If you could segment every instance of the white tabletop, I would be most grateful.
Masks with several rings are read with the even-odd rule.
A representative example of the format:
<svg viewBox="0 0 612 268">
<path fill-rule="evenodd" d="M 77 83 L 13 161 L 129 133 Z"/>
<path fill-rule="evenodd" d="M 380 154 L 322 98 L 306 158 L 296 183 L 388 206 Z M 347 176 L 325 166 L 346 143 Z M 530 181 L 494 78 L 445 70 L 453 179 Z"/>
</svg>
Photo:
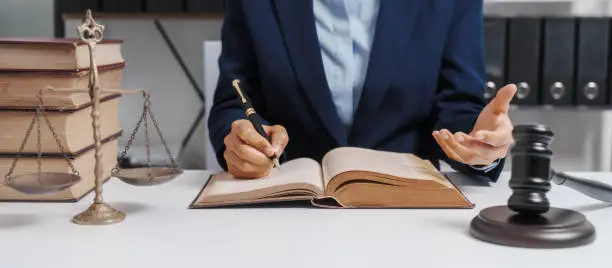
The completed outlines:
<svg viewBox="0 0 612 268">
<path fill-rule="evenodd" d="M 542 250 L 515 248 L 489 244 L 473 239 L 468 233 L 469 222 L 482 208 L 505 203 L 511 191 L 507 186 L 508 173 L 504 174 L 499 183 L 492 186 L 461 185 L 477 206 L 474 210 L 345 210 L 285 207 L 275 208 L 232 208 L 201 210 L 191 210 L 187 208 L 208 177 L 206 171 L 187 171 L 173 182 L 156 187 L 134 187 L 115 180 L 108 182 L 104 190 L 106 202 L 127 213 L 126 221 L 108 226 L 81 226 L 70 223 L 70 218 L 90 205 L 92 195 L 76 204 L 38 203 L 0 203 L 0 263 L 6 268 L 37 267 L 53 268 L 80 267 L 99 268 L 120 267 L 132 268 L 183 267 L 281 267 L 286 268 L 309 267 L 445 267 L 513 267 L 611 267 L 609 256 L 612 252 L 612 210 L 607 205 L 560 186 L 555 186 L 548 195 L 555 206 L 574 209 L 584 213 L 597 229 L 597 241 L 587 246 L 569 249 Z M 569 173 L 595 179 L 612 181 L 610 173 Z"/>
</svg>

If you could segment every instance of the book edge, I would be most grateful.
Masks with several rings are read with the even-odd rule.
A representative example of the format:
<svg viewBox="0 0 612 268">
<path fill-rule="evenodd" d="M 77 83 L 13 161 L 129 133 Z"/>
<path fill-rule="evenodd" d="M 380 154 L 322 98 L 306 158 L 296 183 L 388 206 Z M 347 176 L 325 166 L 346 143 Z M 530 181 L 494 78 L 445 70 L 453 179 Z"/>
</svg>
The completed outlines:
<svg viewBox="0 0 612 268">
<path fill-rule="evenodd" d="M 43 74 L 50 73 L 53 74 L 64 74 L 66 75 L 77 74 L 81 72 L 87 72 L 90 70 L 90 66 L 82 68 L 69 68 L 47 69 L 14 69 L 0 68 L 0 73 L 20 73 Z M 120 62 L 102 65 L 98 65 L 97 68 L 99 71 L 119 69 L 126 67 L 127 63 L 125 60 Z"/>
<path fill-rule="evenodd" d="M 448 174 L 441 173 L 442 175 L 448 182 L 452 184 L 455 189 L 459 194 L 467 203 L 466 208 L 472 209 L 475 208 L 476 204 L 471 200 L 470 200 L 456 183 L 448 177 Z"/>
<path fill-rule="evenodd" d="M 198 192 L 195 197 L 191 203 L 188 207 L 188 209 L 193 209 L 204 208 L 200 205 L 196 205 L 196 203 L 199 198 L 202 194 L 203 192 L 212 180 L 212 179 L 215 174 L 210 174 L 206 182 L 201 188 Z"/>
<path fill-rule="evenodd" d="M 245 202 L 239 201 L 232 203 L 228 203 L 222 204 L 218 203 L 207 205 L 197 204 L 197 201 L 204 191 L 207 188 L 215 174 L 211 174 L 205 184 L 201 188 L 195 196 L 192 202 L 188 205 L 187 209 L 201 209 L 210 208 L 231 207 L 245 205 L 261 204 L 282 202 L 301 201 L 306 201 L 310 200 L 311 202 L 315 197 L 308 196 L 310 197 L 305 196 L 301 198 L 297 197 L 293 199 L 281 200 L 272 200 L 264 199 L 248 201 Z"/>
<path fill-rule="evenodd" d="M 341 203 L 336 197 L 332 196 L 318 196 L 320 197 L 316 197 L 311 200 L 311 204 L 315 207 L 320 208 L 329 208 L 334 209 L 345 208 L 349 208 L 349 207 Z M 326 199 L 330 199 L 332 200 L 337 204 L 335 205 L 325 205 L 317 202 L 324 200 Z"/>
<path fill-rule="evenodd" d="M 88 44 L 79 38 L 53 38 L 33 37 L 29 38 L 23 37 L 18 37 L 16 38 L 0 38 L 0 45 L 9 44 L 17 44 L 21 45 L 30 44 L 43 44 L 47 45 L 68 46 L 83 46 Z M 121 39 L 102 39 L 99 44 L 123 44 L 125 40 Z"/>
<path fill-rule="evenodd" d="M 76 158 L 86 153 L 95 148 L 95 144 L 92 144 L 76 152 L 72 153 L 66 153 L 66 156 L 71 159 Z M 119 130 L 119 131 L 101 140 L 102 146 L 117 139 L 122 136 L 123 130 Z M 62 158 L 65 156 L 61 152 L 57 153 L 46 153 L 42 152 L 40 158 Z M 18 153 L 6 153 L 0 152 L 0 158 L 14 158 L 18 156 Z M 34 158 L 38 157 L 38 153 L 23 153 L 19 155 L 19 158 Z"/>
<path fill-rule="evenodd" d="M 52 106 L 47 107 L 43 107 L 46 113 L 72 113 L 91 107 L 93 103 L 90 101 L 81 105 L 79 105 L 70 107 Z M 32 107 L 24 106 L 0 106 L 0 112 L 5 111 L 20 111 L 18 112 L 36 111 L 39 107 L 30 106 Z M 122 97 L 122 94 L 112 94 L 101 98 L 100 101 L 102 103 Z"/>
</svg>

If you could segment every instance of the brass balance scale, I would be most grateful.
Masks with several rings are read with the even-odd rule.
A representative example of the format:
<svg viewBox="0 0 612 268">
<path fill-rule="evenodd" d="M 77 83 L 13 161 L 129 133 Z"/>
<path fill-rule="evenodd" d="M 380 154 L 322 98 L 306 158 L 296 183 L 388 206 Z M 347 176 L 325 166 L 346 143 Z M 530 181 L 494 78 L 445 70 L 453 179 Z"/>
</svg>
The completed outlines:
<svg viewBox="0 0 612 268">
<path fill-rule="evenodd" d="M 43 95 L 45 91 L 68 93 L 88 93 L 92 102 L 92 122 L 95 150 L 95 197 L 92 205 L 72 218 L 72 222 L 81 225 L 104 225 L 117 223 L 123 221 L 127 215 L 105 203 L 102 194 L 102 186 L 104 182 L 102 164 L 100 121 L 100 95 L 105 93 L 120 94 L 135 94 L 142 93 L 144 99 L 143 112 L 120 158 L 124 159 L 140 127 L 144 123 L 148 167 L 128 169 L 119 169 L 119 163 L 112 169 L 111 176 L 119 179 L 126 183 L 137 186 L 147 186 L 158 185 L 170 181 L 182 173 L 170 152 L 155 118 L 151 110 L 150 94 L 144 89 L 127 90 L 115 89 L 103 89 L 99 83 L 97 66 L 95 62 L 94 51 L 96 46 L 103 38 L 104 26 L 96 23 L 93 18 L 91 10 L 87 10 L 84 23 L 76 28 L 80 38 L 88 45 L 90 62 L 89 77 L 89 84 L 87 89 L 57 89 L 49 86 L 42 89 L 38 92 L 39 105 L 26 133 L 17 156 L 13 161 L 4 181 L 5 185 L 25 194 L 37 195 L 57 192 L 67 189 L 81 181 L 79 173 L 74 167 L 44 111 L 43 107 Z M 46 122 L 72 173 L 41 173 L 41 118 Z M 18 160 L 23 152 L 25 145 L 35 126 L 37 133 L 37 173 L 13 175 L 14 170 Z M 151 167 L 150 151 L 149 118 L 151 119 L 171 161 L 171 167 Z"/>
</svg>

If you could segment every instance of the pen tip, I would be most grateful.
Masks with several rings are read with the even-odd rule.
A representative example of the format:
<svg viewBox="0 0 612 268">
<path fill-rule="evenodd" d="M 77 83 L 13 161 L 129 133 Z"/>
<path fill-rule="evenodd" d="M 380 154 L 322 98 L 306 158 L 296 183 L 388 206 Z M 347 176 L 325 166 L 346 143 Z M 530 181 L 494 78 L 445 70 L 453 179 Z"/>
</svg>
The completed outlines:
<svg viewBox="0 0 612 268">
<path fill-rule="evenodd" d="M 274 164 L 276 168 L 280 169 L 280 164 L 278 159 L 274 159 Z"/>
</svg>

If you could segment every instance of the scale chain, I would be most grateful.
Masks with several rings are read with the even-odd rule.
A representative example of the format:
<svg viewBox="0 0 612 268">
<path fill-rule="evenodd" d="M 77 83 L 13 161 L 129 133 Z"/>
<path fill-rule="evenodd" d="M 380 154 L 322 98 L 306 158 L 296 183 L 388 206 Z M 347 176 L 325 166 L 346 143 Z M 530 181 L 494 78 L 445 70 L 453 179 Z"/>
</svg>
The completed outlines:
<svg viewBox="0 0 612 268">
<path fill-rule="evenodd" d="M 41 138 L 41 125 L 40 121 L 41 111 L 41 106 L 43 105 L 39 105 L 39 107 L 36 111 L 37 131 L 37 181 L 40 188 L 41 182 L 41 164 L 42 166 L 41 159 L 42 152 L 41 143 L 42 143 Z"/>
<path fill-rule="evenodd" d="M 113 169 L 112 171 L 112 175 L 114 176 L 118 173 L 119 169 L 120 162 L 124 159 L 133 142 L 138 131 L 141 126 L 144 119 L 145 119 L 146 113 L 143 112 L 136 126 L 131 134 L 130 139 L 129 139 L 125 148 L 120 157 L 120 161 L 117 164 Z"/>
<path fill-rule="evenodd" d="M 167 153 L 174 168 L 176 169 L 178 166 L 176 163 L 174 158 L 170 151 L 168 146 L 165 140 L 158 124 L 150 108 L 150 106 L 148 110 L 149 114 L 149 115 L 159 135 L 163 145 L 164 145 L 166 152 Z"/>
<path fill-rule="evenodd" d="M 148 122 L 146 116 L 144 121 L 145 127 L 145 142 L 147 158 L 148 170 L 147 177 L 152 180 L 151 171 L 151 166 L 150 145 L 150 140 Z M 143 113 L 148 114 L 149 112 L 149 106 L 148 97 L 147 100 L 144 105 L 144 109 Z"/>
<path fill-rule="evenodd" d="M 37 116 L 33 117 L 31 122 L 26 133 L 26 135 L 24 139 L 21 144 L 16 157 L 13 161 L 9 170 L 5 177 L 5 182 L 8 183 L 10 182 L 10 179 L 18 161 L 24 150 L 25 146 L 27 143 L 28 139 L 32 132 L 37 119 L 36 117 Z"/>
<path fill-rule="evenodd" d="M 119 163 L 113 168 L 112 173 L 114 177 L 119 171 L 119 165 L 122 160 L 125 159 L 126 155 L 130 148 L 139 130 L 143 123 L 145 124 L 145 137 L 146 143 L 147 163 L 150 171 L 151 166 L 150 145 L 150 136 L 148 132 L 148 120 L 147 115 L 149 116 L 155 127 L 155 128 L 159 135 L 166 152 L 168 155 L 172 164 L 173 168 L 179 168 L 175 160 L 169 149 L 167 143 L 164 138 L 158 123 L 153 114 L 151 107 L 150 100 L 148 95 L 146 95 L 142 114 L 133 131 L 120 157 Z M 152 180 L 152 174 L 149 173 L 147 177 Z"/>
</svg>

